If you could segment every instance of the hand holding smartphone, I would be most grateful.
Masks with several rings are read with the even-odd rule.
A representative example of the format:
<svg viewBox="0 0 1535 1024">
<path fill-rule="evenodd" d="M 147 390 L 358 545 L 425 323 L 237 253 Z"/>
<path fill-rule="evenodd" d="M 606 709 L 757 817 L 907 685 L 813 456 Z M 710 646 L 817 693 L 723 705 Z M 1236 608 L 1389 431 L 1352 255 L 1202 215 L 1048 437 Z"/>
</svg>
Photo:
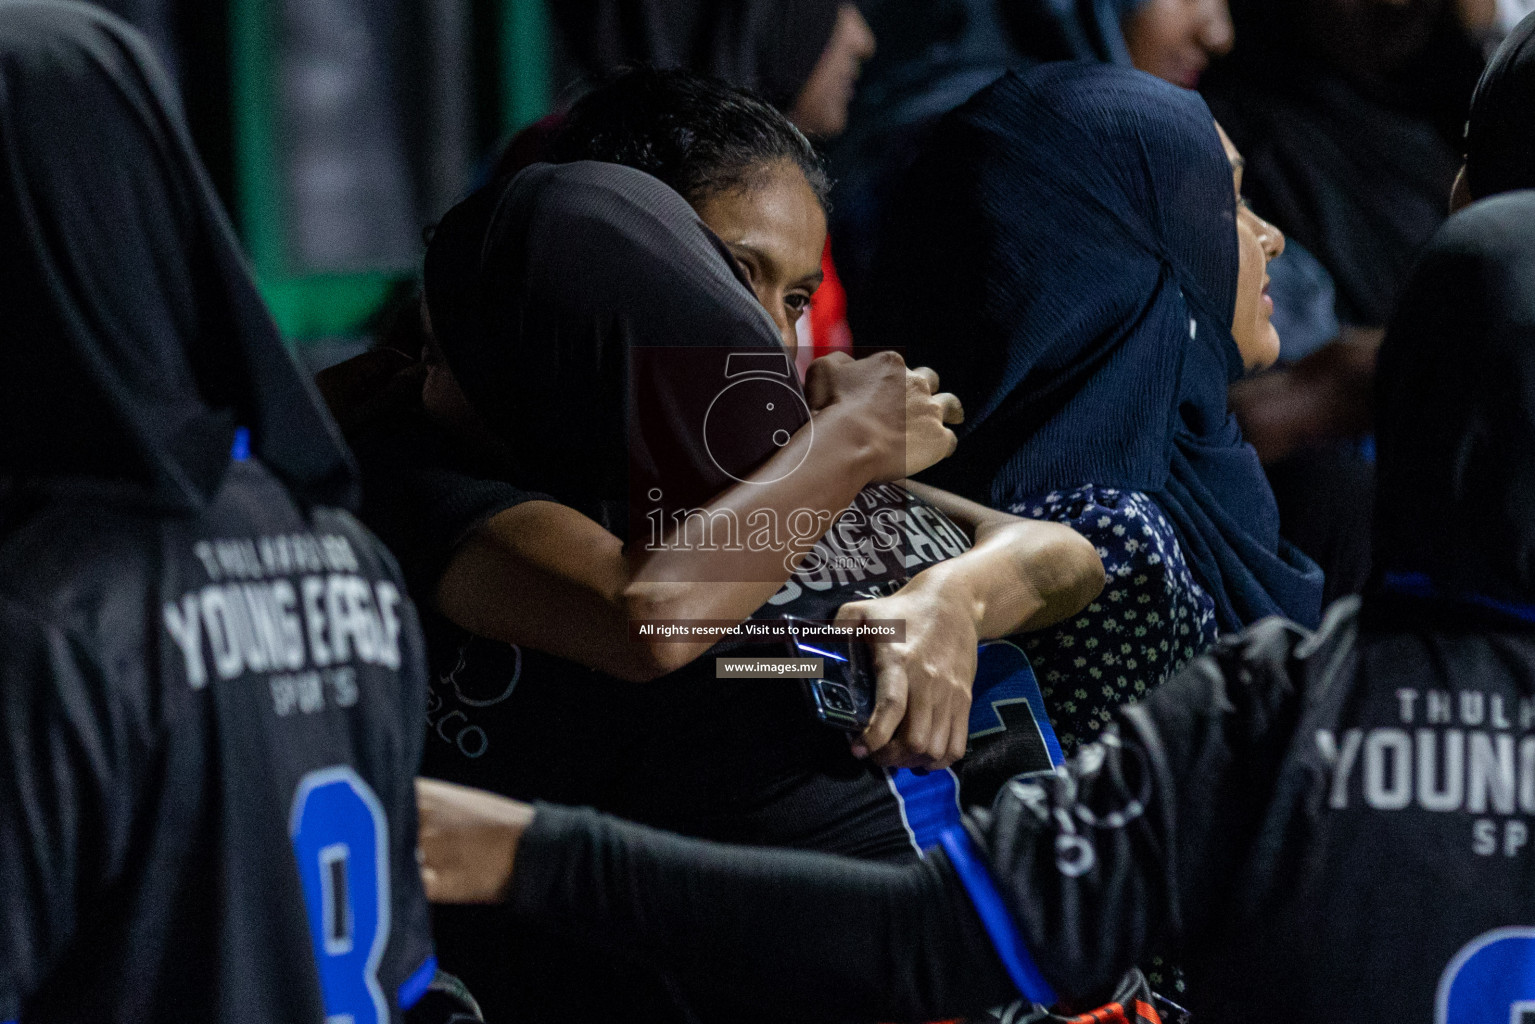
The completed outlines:
<svg viewBox="0 0 1535 1024">
<path fill-rule="evenodd" d="M 823 672 L 821 677 L 802 680 L 814 716 L 822 723 L 852 734 L 861 734 L 869 724 L 875 697 L 875 677 L 872 655 L 866 643 L 855 639 L 804 635 L 808 622 L 792 617 L 784 617 L 792 632 L 790 642 L 796 657 L 822 659 Z"/>
</svg>

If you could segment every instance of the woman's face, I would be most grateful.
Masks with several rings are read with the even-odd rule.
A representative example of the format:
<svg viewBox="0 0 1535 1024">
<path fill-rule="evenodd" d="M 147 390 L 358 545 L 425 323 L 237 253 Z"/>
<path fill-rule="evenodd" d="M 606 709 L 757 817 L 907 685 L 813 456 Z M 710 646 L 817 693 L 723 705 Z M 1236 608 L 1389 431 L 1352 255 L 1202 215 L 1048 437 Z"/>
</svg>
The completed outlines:
<svg viewBox="0 0 1535 1024">
<path fill-rule="evenodd" d="M 750 186 L 706 197 L 694 205 L 699 216 L 729 249 L 746 276 L 759 302 L 771 315 L 791 355 L 797 348 L 796 326 L 822 280 L 821 260 L 827 234 L 826 215 L 800 168 L 787 159 L 762 169 Z"/>
<path fill-rule="evenodd" d="M 1268 282 L 1267 263 L 1284 252 L 1285 238 L 1278 229 L 1255 214 L 1242 198 L 1243 160 L 1224 130 L 1216 125 L 1233 173 L 1234 188 L 1237 198 L 1237 233 L 1239 249 L 1239 274 L 1232 332 L 1247 370 L 1251 371 L 1272 366 L 1279 356 L 1279 337 L 1271 322 L 1274 306 L 1267 292 Z"/>
<path fill-rule="evenodd" d="M 1229 52 L 1234 42 L 1234 33 L 1227 0 L 1146 0 L 1123 21 L 1122 29 L 1134 67 L 1185 88 L 1195 88 L 1211 59 Z"/>
<path fill-rule="evenodd" d="M 845 2 L 840 7 L 832 35 L 789 113 L 790 119 L 808 135 L 824 138 L 834 137 L 845 130 L 855 85 L 862 66 L 875 53 L 875 36 L 855 4 Z"/>
</svg>

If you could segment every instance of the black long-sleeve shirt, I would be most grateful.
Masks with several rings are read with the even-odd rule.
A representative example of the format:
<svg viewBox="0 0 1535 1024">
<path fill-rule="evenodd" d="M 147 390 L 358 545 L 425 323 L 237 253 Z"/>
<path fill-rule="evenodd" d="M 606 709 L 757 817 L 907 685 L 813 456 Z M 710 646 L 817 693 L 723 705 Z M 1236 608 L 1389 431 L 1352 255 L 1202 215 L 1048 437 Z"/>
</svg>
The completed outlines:
<svg viewBox="0 0 1535 1024">
<path fill-rule="evenodd" d="M 1386 597 L 1339 602 L 1317 636 L 1272 619 L 1226 641 L 1147 701 L 1122 710 L 1114 726 L 1055 779 L 1009 783 L 991 809 L 967 816 L 968 836 L 996 884 L 1028 959 L 1059 998 L 1093 997 L 1149 952 L 1174 952 L 1187 967 L 1191 1007 L 1202 1020 L 1508 1021 L 1514 1006 L 1535 997 L 1535 878 L 1527 816 L 1535 813 L 1535 629 L 1522 621 L 1442 603 Z M 511 898 L 515 912 L 656 961 L 685 978 L 737 993 L 743 1005 L 774 1006 L 795 1019 L 928 1020 L 981 1010 L 1016 998 L 1019 993 L 948 852 L 907 867 L 862 864 L 822 855 L 741 849 L 676 838 L 581 811 L 542 806 L 519 851 Z"/>
</svg>

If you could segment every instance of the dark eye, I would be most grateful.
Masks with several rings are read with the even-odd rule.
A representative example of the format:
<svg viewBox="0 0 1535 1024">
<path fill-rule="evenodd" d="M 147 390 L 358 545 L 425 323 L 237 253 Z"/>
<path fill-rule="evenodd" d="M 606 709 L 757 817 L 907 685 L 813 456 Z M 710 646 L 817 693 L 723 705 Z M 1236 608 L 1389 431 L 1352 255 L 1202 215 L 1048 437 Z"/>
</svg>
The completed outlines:
<svg viewBox="0 0 1535 1024">
<path fill-rule="evenodd" d="M 732 256 L 736 264 L 748 281 L 755 282 L 756 278 L 754 271 L 754 266 L 751 261 L 733 253 Z"/>
<path fill-rule="evenodd" d="M 811 303 L 810 296 L 797 293 L 791 293 L 785 297 L 785 304 L 793 314 L 797 317 L 803 314 L 809 307 Z"/>
</svg>

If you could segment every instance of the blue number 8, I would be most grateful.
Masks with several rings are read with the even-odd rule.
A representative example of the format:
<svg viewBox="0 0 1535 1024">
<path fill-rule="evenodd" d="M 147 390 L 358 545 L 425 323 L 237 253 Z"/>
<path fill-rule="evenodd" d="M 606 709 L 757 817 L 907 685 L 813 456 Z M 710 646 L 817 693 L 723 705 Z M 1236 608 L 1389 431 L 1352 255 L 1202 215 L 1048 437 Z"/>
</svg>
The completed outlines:
<svg viewBox="0 0 1535 1024">
<path fill-rule="evenodd" d="M 1485 933 L 1463 947 L 1443 973 L 1437 990 L 1436 1024 L 1524 1024 L 1535 1019 L 1535 928 L 1508 927 Z"/>
<path fill-rule="evenodd" d="M 295 792 L 290 819 L 290 833 L 304 895 L 328 1024 L 385 1024 L 389 1019 L 388 1005 L 376 975 L 390 931 L 386 817 L 374 791 L 349 767 L 331 767 L 306 774 Z"/>
</svg>

